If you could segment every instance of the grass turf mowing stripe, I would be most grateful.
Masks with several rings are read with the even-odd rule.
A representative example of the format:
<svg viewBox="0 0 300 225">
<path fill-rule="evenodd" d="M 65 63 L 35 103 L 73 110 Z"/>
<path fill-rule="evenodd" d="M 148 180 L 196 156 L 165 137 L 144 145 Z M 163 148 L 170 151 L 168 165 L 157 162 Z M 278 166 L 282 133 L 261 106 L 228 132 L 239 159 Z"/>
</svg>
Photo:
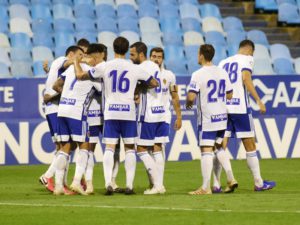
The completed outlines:
<svg viewBox="0 0 300 225">
<path fill-rule="evenodd" d="M 39 207 L 64 207 L 85 208 L 97 208 L 118 209 L 137 209 L 152 210 L 156 210 L 177 211 L 192 211 L 209 212 L 213 212 L 234 213 L 285 213 L 300 214 L 300 210 L 291 211 L 275 210 L 224 210 L 220 209 L 216 210 L 212 209 L 188 208 L 165 207 L 147 206 L 120 206 L 98 205 L 89 205 L 83 204 L 85 205 L 64 204 L 54 204 L 32 203 L 20 203 L 4 202 L 0 202 L 0 206 L 18 206 Z"/>
</svg>

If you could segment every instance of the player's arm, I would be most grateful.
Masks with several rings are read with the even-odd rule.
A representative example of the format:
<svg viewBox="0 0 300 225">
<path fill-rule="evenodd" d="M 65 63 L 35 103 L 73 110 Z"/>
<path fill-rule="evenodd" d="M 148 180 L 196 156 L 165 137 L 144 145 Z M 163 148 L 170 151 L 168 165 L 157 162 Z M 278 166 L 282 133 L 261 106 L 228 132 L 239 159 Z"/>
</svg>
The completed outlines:
<svg viewBox="0 0 300 225">
<path fill-rule="evenodd" d="M 188 109 L 192 109 L 194 104 L 195 98 L 196 100 L 197 93 L 193 92 L 194 91 L 189 91 L 187 95 L 186 102 L 186 108 Z"/>
<path fill-rule="evenodd" d="M 80 80 L 86 80 L 90 79 L 89 71 L 83 71 L 83 70 L 78 59 L 75 59 L 74 62 L 75 74 L 77 79 Z"/>
<path fill-rule="evenodd" d="M 44 61 L 43 62 L 43 71 L 44 69 L 45 73 L 48 73 L 50 69 L 49 69 L 48 65 L 48 61 L 46 60 Z"/>
<path fill-rule="evenodd" d="M 178 93 L 178 86 L 176 85 L 170 85 L 170 91 L 172 99 L 172 104 L 176 114 L 176 122 L 175 120 L 174 128 L 175 130 L 179 130 L 181 128 L 182 124 L 182 118 L 180 104 Z"/>
<path fill-rule="evenodd" d="M 233 90 L 229 91 L 227 91 L 226 94 L 226 98 L 227 100 L 231 100 L 233 96 Z"/>
<path fill-rule="evenodd" d="M 64 83 L 64 81 L 61 77 L 57 79 L 52 88 L 53 88 L 53 91 L 54 89 L 57 93 L 61 94 L 63 89 Z"/>
<path fill-rule="evenodd" d="M 242 73 L 243 82 L 247 90 L 253 97 L 258 105 L 260 109 L 260 111 L 263 115 L 266 111 L 266 108 L 264 104 L 261 100 L 253 84 L 252 80 L 252 76 L 251 72 L 247 70 L 243 70 Z"/>
<path fill-rule="evenodd" d="M 155 88 L 159 86 L 159 83 L 153 76 L 150 81 L 147 81 L 148 87 L 148 88 L 153 89 L 151 88 Z"/>
<path fill-rule="evenodd" d="M 45 94 L 43 98 L 44 103 L 47 104 L 50 102 L 57 101 L 60 99 L 60 94 L 57 93 L 53 95 Z"/>
</svg>

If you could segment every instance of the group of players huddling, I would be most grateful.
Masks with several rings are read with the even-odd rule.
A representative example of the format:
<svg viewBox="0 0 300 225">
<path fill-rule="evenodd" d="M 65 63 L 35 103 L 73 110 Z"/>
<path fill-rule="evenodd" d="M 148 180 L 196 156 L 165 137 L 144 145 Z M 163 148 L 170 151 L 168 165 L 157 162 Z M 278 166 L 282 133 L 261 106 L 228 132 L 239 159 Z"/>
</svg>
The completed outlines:
<svg viewBox="0 0 300 225">
<path fill-rule="evenodd" d="M 46 114 L 51 134 L 57 150 L 51 164 L 48 169 L 39 179 L 42 184 L 55 195 L 65 194 L 70 195 L 77 193 L 87 195 L 94 193 L 93 182 L 94 154 L 95 147 L 101 134 L 105 149 L 103 157 L 103 167 L 105 183 L 105 195 L 111 195 L 115 192 L 123 192 L 128 195 L 135 194 L 133 187 L 136 167 L 136 152 L 144 164 L 149 178 L 150 186 L 143 193 L 147 195 L 156 194 L 163 194 L 167 191 L 164 185 L 164 170 L 165 166 L 164 147 L 169 141 L 169 132 L 171 120 L 170 104 L 171 100 L 176 116 L 174 130 L 181 129 L 181 112 L 175 75 L 163 67 L 164 52 L 162 48 L 153 48 L 150 52 L 150 60 L 147 59 L 147 46 L 142 42 L 137 42 L 129 46 L 128 40 L 123 37 L 118 37 L 113 42 L 114 60 L 107 61 L 107 47 L 102 44 L 91 44 L 85 39 L 80 40 L 76 46 L 70 46 L 66 51 L 66 56 L 54 60 L 48 73 L 44 102 L 46 106 Z M 248 91 L 254 98 L 263 114 L 266 110 L 265 106 L 261 101 L 253 85 L 251 77 L 253 66 L 253 59 L 254 45 L 250 40 L 245 40 L 240 43 L 239 53 L 222 61 L 219 66 L 213 65 L 212 61 L 214 54 L 214 47 L 206 44 L 199 47 L 198 61 L 203 67 L 193 73 L 189 84 L 186 105 L 187 109 L 192 109 L 195 99 L 197 99 L 198 117 L 198 142 L 202 153 L 201 160 L 201 168 L 203 180 L 202 187 L 188 194 L 198 195 L 225 192 L 229 193 L 234 191 L 238 186 L 233 174 L 229 157 L 225 151 L 229 137 L 241 138 L 246 151 L 247 163 L 252 173 L 254 180 L 254 191 L 260 191 L 272 189 L 276 184 L 272 181 L 266 181 L 261 178 L 259 163 L 256 151 L 254 127 L 250 109 Z M 120 138 L 124 143 L 125 155 L 126 189 L 120 189 L 116 183 L 116 178 L 119 166 Z M 70 154 L 78 147 L 75 173 L 72 183 L 68 188 L 67 178 Z M 227 187 L 222 191 L 220 179 L 222 167 L 227 175 Z M 213 171 L 214 177 L 212 191 L 210 185 L 210 179 Z M 130 60 L 126 60 L 126 54 L 130 50 Z"/>
</svg>

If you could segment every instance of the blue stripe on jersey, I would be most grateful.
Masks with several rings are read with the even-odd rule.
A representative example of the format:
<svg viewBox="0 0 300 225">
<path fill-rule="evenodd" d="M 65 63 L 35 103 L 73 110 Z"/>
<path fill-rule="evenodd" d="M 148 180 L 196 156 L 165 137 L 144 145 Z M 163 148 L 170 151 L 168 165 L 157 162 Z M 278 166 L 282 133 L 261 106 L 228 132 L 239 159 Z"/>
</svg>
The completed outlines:
<svg viewBox="0 0 300 225">
<path fill-rule="evenodd" d="M 87 116 L 88 114 L 88 109 L 91 102 L 93 96 L 95 92 L 96 91 L 94 87 L 93 87 L 87 95 L 83 105 L 83 110 L 82 114 L 83 116 Z"/>
<path fill-rule="evenodd" d="M 95 79 L 91 73 L 89 69 L 88 74 L 89 76 L 92 81 L 96 80 Z"/>
<path fill-rule="evenodd" d="M 200 125 L 202 125 L 202 120 L 201 105 L 201 95 L 199 90 L 199 93 L 197 95 L 198 97 L 196 102 L 197 106 L 198 121 L 198 125 L 202 126 Z"/>
<path fill-rule="evenodd" d="M 140 95 L 142 96 L 142 107 L 140 117 L 140 121 L 144 121 L 146 112 L 147 100 L 147 93 L 145 94 Z"/>
</svg>

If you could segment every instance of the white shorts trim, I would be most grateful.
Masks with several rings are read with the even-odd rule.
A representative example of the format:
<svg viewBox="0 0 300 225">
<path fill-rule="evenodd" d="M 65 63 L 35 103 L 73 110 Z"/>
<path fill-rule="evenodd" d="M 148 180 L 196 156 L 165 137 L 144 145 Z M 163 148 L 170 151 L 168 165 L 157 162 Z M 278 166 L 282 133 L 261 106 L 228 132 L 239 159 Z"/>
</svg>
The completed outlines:
<svg viewBox="0 0 300 225">
<path fill-rule="evenodd" d="M 200 142 L 200 146 L 215 146 L 216 141 L 215 140 L 201 139 Z"/>
<path fill-rule="evenodd" d="M 154 143 L 160 143 L 164 144 L 165 143 L 169 143 L 169 137 L 168 136 L 164 136 L 162 137 L 155 137 Z"/>
<path fill-rule="evenodd" d="M 155 140 L 140 139 L 139 140 L 138 138 L 137 145 L 142 146 L 154 146 L 155 142 Z"/>
<path fill-rule="evenodd" d="M 255 137 L 255 132 L 253 131 L 249 131 L 251 132 L 236 132 L 236 137 L 239 138 L 248 138 Z"/>
<path fill-rule="evenodd" d="M 99 137 L 89 137 L 89 143 L 93 143 L 97 144 L 99 141 Z"/>
</svg>

